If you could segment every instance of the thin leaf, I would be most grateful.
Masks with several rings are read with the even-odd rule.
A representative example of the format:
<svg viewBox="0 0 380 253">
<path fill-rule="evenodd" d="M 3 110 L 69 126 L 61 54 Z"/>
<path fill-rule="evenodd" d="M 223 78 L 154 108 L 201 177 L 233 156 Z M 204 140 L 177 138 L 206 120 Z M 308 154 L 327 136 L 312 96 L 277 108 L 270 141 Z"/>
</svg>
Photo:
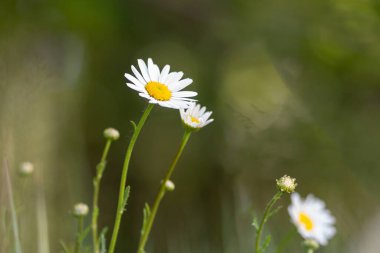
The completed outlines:
<svg viewBox="0 0 380 253">
<path fill-rule="evenodd" d="M 149 206 L 146 202 L 145 205 L 145 206 L 143 210 L 143 223 L 141 231 L 141 235 L 145 235 L 143 234 L 145 233 L 148 220 L 151 214 L 151 211 Z"/>
<path fill-rule="evenodd" d="M 71 253 L 68 247 L 65 243 L 64 241 L 60 241 L 60 244 L 62 248 L 65 253 Z"/>
<path fill-rule="evenodd" d="M 83 234 L 79 235 L 79 239 L 82 243 L 84 240 L 87 236 L 91 230 L 91 225 L 90 225 L 81 233 Z"/>
<path fill-rule="evenodd" d="M 268 247 L 271 241 L 271 235 L 267 235 L 263 243 L 262 247 L 261 252 L 265 252 L 265 251 Z"/>
<path fill-rule="evenodd" d="M 123 201 L 122 211 L 123 213 L 126 209 L 127 203 L 129 198 L 130 192 L 130 186 L 127 186 L 125 189 Z"/>
<path fill-rule="evenodd" d="M 276 209 L 270 212 L 267 219 L 268 219 L 274 215 L 275 214 L 282 209 L 282 206 L 278 206 Z"/>
<path fill-rule="evenodd" d="M 108 228 L 106 227 L 104 228 L 103 228 L 100 234 L 100 253 L 106 253 L 107 249 L 106 248 L 106 234 L 108 230 Z"/>
<path fill-rule="evenodd" d="M 255 229 L 257 233 L 258 230 L 259 228 L 259 225 L 257 217 L 256 216 L 253 218 L 252 225 Z"/>
<path fill-rule="evenodd" d="M 134 121 L 130 121 L 130 122 L 132 125 L 134 129 L 134 132 L 137 128 L 137 126 L 135 122 Z"/>
</svg>

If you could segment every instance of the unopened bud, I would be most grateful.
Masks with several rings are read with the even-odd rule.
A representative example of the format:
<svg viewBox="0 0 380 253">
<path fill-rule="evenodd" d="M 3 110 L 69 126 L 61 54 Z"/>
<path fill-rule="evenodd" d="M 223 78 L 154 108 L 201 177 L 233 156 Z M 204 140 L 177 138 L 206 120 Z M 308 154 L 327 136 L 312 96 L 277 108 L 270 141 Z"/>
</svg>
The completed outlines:
<svg viewBox="0 0 380 253">
<path fill-rule="evenodd" d="M 34 165 L 30 162 L 24 162 L 20 165 L 19 170 L 19 174 L 22 176 L 31 176 L 29 175 L 33 174 L 34 170 Z"/>
<path fill-rule="evenodd" d="M 303 244 L 307 249 L 316 250 L 319 248 L 319 245 L 317 241 L 313 239 L 306 239 L 303 243 Z"/>
<path fill-rule="evenodd" d="M 113 128 L 108 128 L 104 130 L 104 137 L 107 139 L 113 140 L 113 141 L 117 140 L 120 136 L 119 131 Z"/>
<path fill-rule="evenodd" d="M 78 203 L 74 205 L 73 211 L 73 215 L 77 217 L 83 217 L 87 216 L 88 212 L 89 212 L 89 208 L 86 204 L 82 203 Z"/>
<path fill-rule="evenodd" d="M 171 180 L 167 180 L 165 183 L 165 186 L 168 191 L 174 191 L 175 187 L 175 185 Z"/>
</svg>

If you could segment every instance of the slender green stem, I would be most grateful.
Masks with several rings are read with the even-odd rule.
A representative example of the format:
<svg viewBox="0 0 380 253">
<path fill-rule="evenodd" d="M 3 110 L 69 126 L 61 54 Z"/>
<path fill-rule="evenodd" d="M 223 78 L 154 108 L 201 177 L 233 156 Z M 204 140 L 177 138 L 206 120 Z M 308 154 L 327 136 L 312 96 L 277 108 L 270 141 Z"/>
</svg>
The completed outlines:
<svg viewBox="0 0 380 253">
<path fill-rule="evenodd" d="M 310 248 L 310 249 L 307 250 L 307 253 L 314 253 L 314 250 Z"/>
<path fill-rule="evenodd" d="M 112 253 L 114 252 L 118 236 L 122 215 L 124 211 L 124 199 L 128 169 L 130 160 L 135 143 L 144 124 L 146 120 L 154 106 L 153 104 L 149 104 L 142 116 L 138 124 L 135 128 L 128 147 L 126 153 L 122 173 L 120 185 L 118 203 L 114 225 L 113 231 L 109 248 L 108 253 Z"/>
<path fill-rule="evenodd" d="M 144 229 L 144 233 L 141 234 L 141 236 L 138 248 L 138 253 L 143 253 L 144 251 L 145 245 L 147 241 L 153 224 L 159 207 L 162 200 L 165 194 L 166 190 L 166 183 L 170 178 L 179 159 L 189 139 L 191 134 L 191 130 L 186 130 L 184 135 L 182 139 L 181 145 L 180 145 L 176 155 L 165 176 L 164 180 L 162 180 L 160 188 L 158 193 L 155 199 L 153 207 L 146 224 L 146 228 Z"/>
<path fill-rule="evenodd" d="M 76 242 L 75 246 L 74 253 L 80 253 L 81 251 L 82 245 L 82 241 L 81 237 L 83 233 L 83 223 L 84 221 L 83 216 L 79 216 L 81 217 L 78 217 L 78 229 L 76 237 Z"/>
<path fill-rule="evenodd" d="M 93 180 L 94 191 L 93 198 L 92 219 L 92 229 L 93 245 L 94 253 L 99 253 L 98 222 L 99 210 L 98 203 L 100 187 L 100 183 L 106 166 L 106 160 L 112 141 L 112 139 L 107 139 L 107 141 L 100 161 L 96 169 L 97 169 L 95 178 Z"/>
<path fill-rule="evenodd" d="M 15 206 L 13 193 L 11 179 L 9 173 L 9 168 L 8 164 L 6 160 L 4 160 L 3 165 L 4 163 L 5 176 L 6 186 L 8 189 L 9 202 L 11 214 L 12 223 L 14 246 L 15 253 L 22 253 L 21 243 L 20 239 L 19 230 L 18 220 Z"/>
<path fill-rule="evenodd" d="M 274 204 L 281 198 L 282 194 L 283 193 L 279 190 L 273 197 L 267 205 L 265 209 L 263 217 L 260 223 L 259 228 L 257 232 L 255 248 L 257 250 L 254 252 L 258 253 L 261 253 L 261 237 L 263 230 L 265 224 L 269 218 L 270 214 L 270 212 Z"/>
</svg>

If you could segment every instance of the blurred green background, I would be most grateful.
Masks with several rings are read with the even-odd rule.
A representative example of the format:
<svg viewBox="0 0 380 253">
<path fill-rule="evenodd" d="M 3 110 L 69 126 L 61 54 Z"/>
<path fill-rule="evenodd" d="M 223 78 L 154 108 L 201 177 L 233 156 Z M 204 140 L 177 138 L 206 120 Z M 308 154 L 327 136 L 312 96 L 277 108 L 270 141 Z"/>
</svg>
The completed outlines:
<svg viewBox="0 0 380 253">
<path fill-rule="evenodd" d="M 36 0 L 22 1 L 2 0 L 0 4 L 0 148 L 2 160 L 7 159 L 12 170 L 20 218 L 23 245 L 25 253 L 44 253 L 38 247 L 37 219 L 45 203 L 36 201 L 36 190 L 45 194 L 50 252 L 60 252 L 59 240 L 72 241 L 76 224 L 69 214 L 72 204 L 81 201 L 91 203 L 92 179 L 104 145 L 102 130 L 110 126 L 119 129 L 122 137 L 112 147 L 102 186 L 100 224 L 112 228 L 123 159 L 132 129 L 128 120 L 138 120 L 147 102 L 126 86 L 124 75 L 137 60 L 151 57 L 161 67 L 169 63 L 174 71 L 183 71 L 195 82 L 187 89 L 197 91 L 199 101 L 214 112 L 215 122 L 193 136 L 178 165 L 173 178 L 177 189 L 163 200 L 146 252 L 185 253 L 220 253 L 253 252 L 254 232 L 251 221 L 254 214 L 261 215 L 267 201 L 275 192 L 275 179 L 286 173 L 297 178 L 302 196 L 311 193 L 324 200 L 337 219 L 337 235 L 320 253 L 352 252 L 379 253 L 380 215 L 379 202 L 380 152 L 380 0 L 340 0 L 332 1 L 272 0 L 260 1 L 162 0 L 122 1 L 78 0 L 52 1 Z M 117 252 L 134 252 L 137 246 L 144 202 L 152 203 L 160 182 L 179 144 L 183 131 L 177 111 L 156 107 L 143 130 L 132 157 L 128 183 L 133 187 L 127 213 L 123 220 Z M 292 228 L 286 210 L 289 200 L 287 196 L 280 201 L 284 208 L 268 225 L 275 246 Z M 33 179 L 20 180 L 15 173 L 19 164 L 26 160 L 33 161 L 37 171 Z M 294 235 L 284 252 L 301 252 L 299 235 Z M 0 186 L 1 205 L 7 206 L 3 180 Z M 0 251 L 6 253 L 8 242 L 2 235 Z"/>
</svg>

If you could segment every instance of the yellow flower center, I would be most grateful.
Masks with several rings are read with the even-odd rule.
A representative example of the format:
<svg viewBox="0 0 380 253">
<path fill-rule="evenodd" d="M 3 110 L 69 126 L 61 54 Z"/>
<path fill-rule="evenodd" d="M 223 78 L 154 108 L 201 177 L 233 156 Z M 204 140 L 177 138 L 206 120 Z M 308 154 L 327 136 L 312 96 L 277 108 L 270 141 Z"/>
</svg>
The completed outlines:
<svg viewBox="0 0 380 253">
<path fill-rule="evenodd" d="M 302 225 L 303 224 L 306 229 L 306 230 L 311 231 L 313 229 L 314 225 L 312 221 L 309 216 L 304 213 L 301 212 L 299 215 L 299 221 Z"/>
<path fill-rule="evenodd" d="M 158 82 L 150 81 L 152 82 L 148 82 L 145 86 L 145 88 L 149 95 L 157 100 L 162 101 L 167 101 L 171 99 L 172 95 L 171 91 L 169 90 L 167 86 Z"/>
<path fill-rule="evenodd" d="M 191 121 L 194 123 L 195 123 L 199 124 L 200 122 L 201 121 L 197 118 L 192 116 L 190 116 Z"/>
</svg>

